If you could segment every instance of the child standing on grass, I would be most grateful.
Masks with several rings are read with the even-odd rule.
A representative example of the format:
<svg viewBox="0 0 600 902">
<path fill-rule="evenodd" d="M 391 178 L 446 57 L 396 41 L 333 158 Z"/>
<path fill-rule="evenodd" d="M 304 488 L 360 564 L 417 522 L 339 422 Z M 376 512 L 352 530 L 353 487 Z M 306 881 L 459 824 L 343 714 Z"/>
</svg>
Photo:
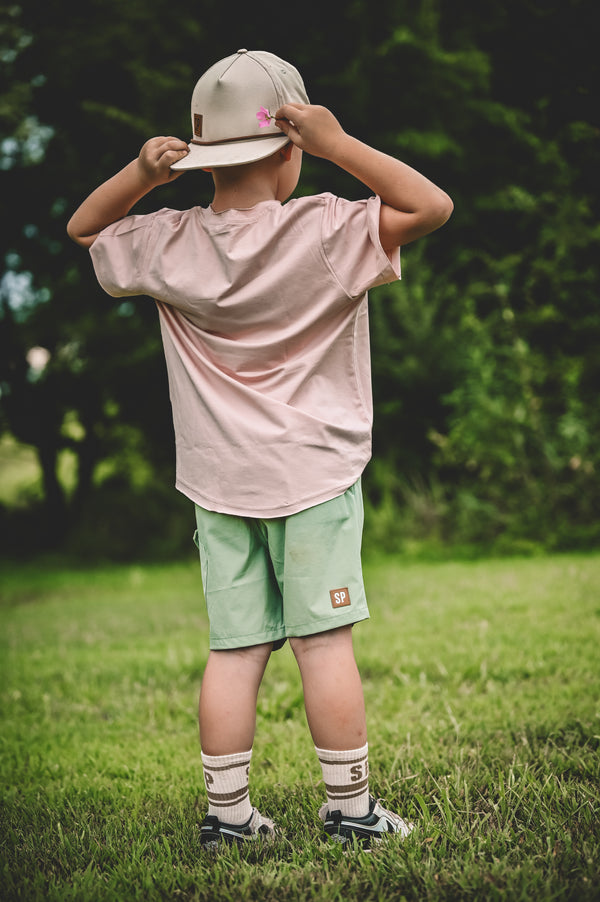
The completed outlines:
<svg viewBox="0 0 600 902">
<path fill-rule="evenodd" d="M 308 723 L 322 769 L 328 799 L 319 812 L 327 835 L 340 842 L 374 840 L 389 832 L 406 836 L 412 827 L 369 795 L 366 719 L 361 682 L 352 647 L 352 624 L 369 617 L 362 577 L 360 553 L 363 515 L 360 478 L 371 452 L 372 412 L 366 290 L 400 278 L 399 247 L 442 226 L 453 210 L 449 196 L 413 169 L 348 135 L 328 109 L 309 104 L 301 77 L 292 65 L 265 51 L 240 51 L 212 66 L 199 80 L 191 97 L 193 137 L 189 145 L 174 137 L 154 137 L 144 144 L 138 158 L 94 191 L 69 220 L 68 233 L 78 244 L 89 248 L 100 285 L 112 296 L 149 295 L 157 301 L 166 360 L 176 439 L 178 488 L 194 502 L 204 590 L 210 623 L 210 651 L 201 687 L 198 721 L 209 809 L 201 828 L 201 844 L 211 846 L 273 836 L 274 824 L 250 805 L 248 778 L 255 728 L 257 694 L 270 654 L 288 639 L 300 669 Z M 215 195 L 210 207 L 128 216 L 133 205 L 151 190 L 191 169 L 211 170 Z M 375 196 L 353 203 L 327 194 L 286 201 L 298 185 L 303 151 L 334 163 L 364 183 Z"/>
</svg>

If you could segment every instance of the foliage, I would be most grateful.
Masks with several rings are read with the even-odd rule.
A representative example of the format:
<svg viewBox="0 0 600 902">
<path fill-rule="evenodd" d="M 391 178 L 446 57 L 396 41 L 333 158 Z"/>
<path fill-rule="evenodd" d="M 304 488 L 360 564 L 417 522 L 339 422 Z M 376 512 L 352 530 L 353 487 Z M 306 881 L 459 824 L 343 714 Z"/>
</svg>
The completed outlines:
<svg viewBox="0 0 600 902">
<path fill-rule="evenodd" d="M 417 834 L 401 846 L 349 854 L 322 841 L 317 812 L 325 794 L 303 712 L 300 677 L 288 646 L 272 656 L 260 695 L 251 777 L 253 801 L 276 819 L 282 834 L 273 846 L 207 855 L 198 846 L 198 825 L 206 810 L 195 721 L 196 699 L 208 638 L 197 563 L 67 570 L 60 567 L 5 568 L 0 610 L 2 753 L 0 765 L 2 898 L 88 902 L 115 900 L 299 900 L 359 899 L 369 902 L 384 900 L 591 900 L 598 899 L 600 815 L 598 733 L 599 558 L 569 555 L 536 560 L 400 565 L 392 559 L 368 560 L 364 569 L 373 618 L 356 629 L 355 641 L 369 715 L 371 786 L 391 807 L 418 823 Z"/>
<path fill-rule="evenodd" d="M 42 470 L 47 519 L 57 542 L 88 518 L 107 473 L 130 484 L 140 500 L 140 480 L 130 464 L 144 448 L 146 484 L 172 482 L 172 431 L 165 374 L 153 303 L 146 298 L 124 303 L 108 299 L 96 285 L 87 255 L 66 240 L 65 221 L 86 193 L 132 158 L 149 134 L 188 134 L 188 94 L 206 64 L 240 46 L 267 46 L 298 63 L 312 99 L 330 105 L 350 132 L 413 164 L 450 192 L 456 213 L 443 231 L 403 250 L 403 282 L 372 293 L 376 463 L 364 479 L 370 506 L 391 547 L 411 536 L 491 544 L 529 542 L 561 547 L 597 542 L 599 414 L 596 398 L 600 328 L 597 273 L 599 128 L 591 91 L 598 78 L 598 57 L 593 46 L 593 0 L 443 4 L 436 0 L 380 2 L 376 16 L 363 0 L 330 3 L 339 53 L 332 55 L 330 31 L 299 23 L 292 30 L 264 4 L 223 30 L 220 4 L 207 0 L 200 15 L 189 0 L 79 4 L 58 0 L 50 6 L 27 1 L 1 10 L 0 186 L 11 215 L 3 220 L 4 275 L 0 282 L 0 429 L 36 448 Z M 140 204 L 141 210 L 209 201 L 209 177 L 191 173 Z M 364 188 L 329 164 L 305 158 L 302 191 L 333 190 L 351 197 L 362 196 Z M 57 473 L 65 449 L 77 462 L 74 488 L 68 493 Z M 302 17 L 307 24 L 320 18 L 321 7 L 309 0 Z"/>
</svg>

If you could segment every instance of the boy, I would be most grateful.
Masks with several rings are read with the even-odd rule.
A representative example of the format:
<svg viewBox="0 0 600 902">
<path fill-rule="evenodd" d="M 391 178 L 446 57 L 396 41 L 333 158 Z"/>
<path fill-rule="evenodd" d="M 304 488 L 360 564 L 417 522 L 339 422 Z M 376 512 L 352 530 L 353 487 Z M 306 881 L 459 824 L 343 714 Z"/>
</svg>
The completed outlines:
<svg viewBox="0 0 600 902">
<path fill-rule="evenodd" d="M 112 296 L 147 294 L 157 301 L 168 372 L 177 448 L 177 487 L 194 502 L 204 590 L 211 628 L 210 651 L 200 693 L 199 728 L 209 811 L 200 831 L 204 846 L 273 836 L 274 824 L 250 805 L 248 782 L 258 691 L 270 653 L 288 639 L 300 668 L 308 723 L 323 773 L 328 798 L 320 812 L 326 834 L 338 842 L 375 840 L 387 832 L 406 836 L 412 827 L 369 795 L 367 735 L 362 687 L 352 648 L 352 625 L 368 616 L 360 563 L 362 520 L 360 476 L 369 458 L 372 420 L 366 289 L 399 278 L 399 247 L 442 226 L 453 210 L 449 197 L 415 170 L 349 136 L 328 109 L 310 105 L 300 75 L 292 65 L 267 52 L 241 50 L 211 67 L 199 80 L 192 95 L 192 139 L 189 145 L 174 137 L 154 137 L 144 145 L 138 158 L 93 192 L 69 221 L 68 234 L 90 251 L 100 285 Z M 210 207 L 129 217 L 129 210 L 146 193 L 189 169 L 211 170 L 215 196 Z M 326 194 L 286 201 L 298 183 L 303 151 L 333 162 L 363 182 L 376 196 L 352 203 Z"/>
</svg>

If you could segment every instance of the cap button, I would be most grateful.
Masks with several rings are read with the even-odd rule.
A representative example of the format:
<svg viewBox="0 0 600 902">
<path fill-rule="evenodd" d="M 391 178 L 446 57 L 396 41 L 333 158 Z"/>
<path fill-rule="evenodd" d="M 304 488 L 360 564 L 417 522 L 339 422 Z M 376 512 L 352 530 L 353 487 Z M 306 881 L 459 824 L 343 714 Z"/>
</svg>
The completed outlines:
<svg viewBox="0 0 600 902">
<path fill-rule="evenodd" d="M 247 53 L 248 51 L 248 50 L 244 48 L 245 49 L 240 49 L 236 52 L 239 54 L 243 53 Z"/>
</svg>

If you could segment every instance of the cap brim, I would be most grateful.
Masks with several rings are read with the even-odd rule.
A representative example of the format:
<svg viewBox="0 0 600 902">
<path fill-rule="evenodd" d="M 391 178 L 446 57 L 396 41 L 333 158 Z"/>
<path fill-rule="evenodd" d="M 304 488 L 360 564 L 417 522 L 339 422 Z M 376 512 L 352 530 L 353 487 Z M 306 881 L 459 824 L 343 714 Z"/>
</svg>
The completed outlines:
<svg viewBox="0 0 600 902">
<path fill-rule="evenodd" d="M 289 142 L 289 137 L 283 135 L 260 136 L 239 141 L 233 141 L 210 145 L 189 144 L 189 153 L 182 159 L 171 165 L 173 171 L 197 169 L 229 167 L 258 161 L 271 155 L 283 147 Z"/>
</svg>

